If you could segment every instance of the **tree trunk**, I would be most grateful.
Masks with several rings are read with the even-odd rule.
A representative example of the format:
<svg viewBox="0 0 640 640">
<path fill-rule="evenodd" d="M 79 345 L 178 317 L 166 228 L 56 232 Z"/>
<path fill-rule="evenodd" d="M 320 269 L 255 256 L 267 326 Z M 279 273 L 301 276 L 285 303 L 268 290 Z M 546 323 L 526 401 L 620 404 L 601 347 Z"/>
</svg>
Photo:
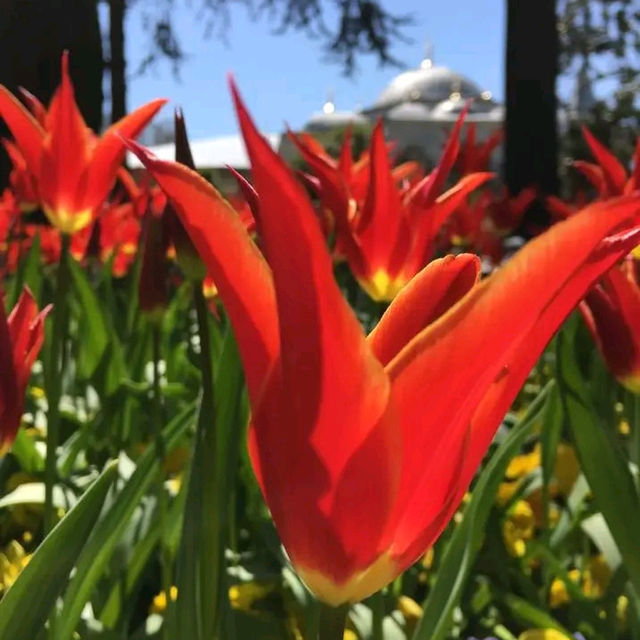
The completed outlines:
<svg viewBox="0 0 640 640">
<path fill-rule="evenodd" d="M 96 0 L 3 0 L 0 16 L 0 83 L 15 93 L 20 85 L 34 93 L 40 100 L 47 104 L 60 81 L 60 62 L 62 51 L 67 48 L 70 52 L 70 73 L 75 86 L 76 99 L 88 125 L 95 130 L 100 130 L 102 122 L 102 45 Z M 5 186 L 10 164 L 2 149 L 0 153 L 0 189 Z M 4 124 L 0 121 L 0 136 L 8 135 Z"/>
<path fill-rule="evenodd" d="M 556 193 L 558 188 L 558 159 L 556 78 L 558 73 L 558 40 L 556 24 L 556 0 L 507 0 L 506 85 L 506 108 L 505 175 L 509 193 L 515 195 L 525 187 L 536 186 L 543 195 Z"/>
<path fill-rule="evenodd" d="M 126 112 L 126 89 L 124 43 L 124 23 L 126 8 L 126 0 L 109 0 L 109 10 L 110 64 L 111 96 L 111 123 L 115 122 L 124 116 Z"/>
</svg>

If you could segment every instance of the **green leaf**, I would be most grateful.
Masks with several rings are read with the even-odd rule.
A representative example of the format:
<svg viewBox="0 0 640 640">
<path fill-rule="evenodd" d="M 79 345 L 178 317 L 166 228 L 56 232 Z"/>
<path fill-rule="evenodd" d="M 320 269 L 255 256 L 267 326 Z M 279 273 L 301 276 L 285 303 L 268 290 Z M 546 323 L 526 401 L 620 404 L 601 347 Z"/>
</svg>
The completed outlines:
<svg viewBox="0 0 640 640">
<path fill-rule="evenodd" d="M 511 430 L 508 435 L 489 460 L 481 474 L 473 491 L 471 500 L 467 507 L 462 523 L 456 527 L 446 548 L 438 570 L 437 579 L 423 605 L 423 615 L 414 632 L 413 640 L 442 640 L 446 635 L 451 625 L 452 611 L 459 601 L 463 589 L 483 541 L 487 521 L 495 500 L 495 495 L 510 460 L 519 450 L 543 411 L 554 384 L 550 381 L 529 407 L 525 415 Z"/>
<path fill-rule="evenodd" d="M 38 450 L 35 440 L 27 433 L 25 429 L 21 427 L 17 433 L 10 452 L 15 456 L 18 461 L 20 468 L 27 473 L 33 474 L 42 472 L 44 469 L 44 457 Z"/>
<path fill-rule="evenodd" d="M 207 400 L 207 390 L 204 391 L 190 473 L 181 542 L 178 558 L 177 582 L 178 594 L 175 619 L 181 636 L 195 640 L 211 640 L 220 621 L 220 608 L 224 600 L 224 551 L 228 533 L 230 493 L 236 471 L 237 450 L 242 421 L 243 374 L 232 330 L 227 329 L 217 369 L 215 384 L 215 409 Z"/>
<path fill-rule="evenodd" d="M 136 469 L 122 490 L 114 499 L 110 507 L 95 526 L 78 562 L 75 573 L 64 596 L 64 601 L 57 625 L 57 640 L 70 640 L 80 618 L 84 605 L 89 599 L 94 587 L 104 570 L 118 541 L 122 535 L 133 512 L 158 473 L 158 460 L 154 447 L 149 447 L 139 460 Z M 180 441 L 193 416 L 193 406 L 190 406 L 168 424 L 163 433 L 168 453 L 172 450 Z"/>
<path fill-rule="evenodd" d="M 527 601 L 510 593 L 505 593 L 500 596 L 501 601 L 506 605 L 516 620 L 525 627 L 545 629 L 554 629 L 565 634 L 569 640 L 573 635 L 565 628 L 551 615 Z"/>
<path fill-rule="evenodd" d="M 637 591 L 640 591 L 640 553 L 637 548 L 640 537 L 640 501 L 628 463 L 610 433 L 603 426 L 599 417 L 591 404 L 587 387 L 575 359 L 574 350 L 575 322 L 558 335 L 558 360 L 559 382 L 564 409 L 571 429 L 581 467 L 592 491 L 596 505 L 603 516 L 622 556 L 626 570 Z"/>
<path fill-rule="evenodd" d="M 40 299 L 43 278 L 40 260 L 41 239 L 39 232 L 34 238 L 25 259 L 20 262 L 13 283 L 11 294 L 8 298 L 9 307 L 11 308 L 16 304 L 18 300 L 24 285 L 28 286 L 31 290 L 36 300 Z"/>
<path fill-rule="evenodd" d="M 161 524 L 158 518 L 154 517 L 153 522 L 148 531 L 136 542 L 131 551 L 130 558 L 122 579 L 113 584 L 106 603 L 100 613 L 100 620 L 107 628 L 113 628 L 116 624 L 123 608 L 123 603 L 132 597 L 148 561 L 161 538 Z M 181 522 L 184 500 L 181 496 L 185 494 L 184 488 L 172 502 L 167 519 L 170 527 L 177 527 L 177 523 Z"/>
<path fill-rule="evenodd" d="M 55 527 L 36 550 L 28 564 L 0 602 L 0 638 L 15 640 L 32 640 L 42 628 L 53 605 L 66 583 L 70 572 L 73 567 L 102 508 L 108 490 L 116 476 L 117 466 L 116 462 L 111 462 L 78 502 Z"/>
<path fill-rule="evenodd" d="M 75 295 L 80 307 L 81 318 L 79 322 L 79 350 L 77 360 L 78 373 L 81 378 L 86 379 L 92 375 L 100 362 L 108 343 L 108 332 L 102 309 L 97 297 L 83 270 L 72 258 L 68 260 L 72 284 L 75 291 Z"/>
</svg>

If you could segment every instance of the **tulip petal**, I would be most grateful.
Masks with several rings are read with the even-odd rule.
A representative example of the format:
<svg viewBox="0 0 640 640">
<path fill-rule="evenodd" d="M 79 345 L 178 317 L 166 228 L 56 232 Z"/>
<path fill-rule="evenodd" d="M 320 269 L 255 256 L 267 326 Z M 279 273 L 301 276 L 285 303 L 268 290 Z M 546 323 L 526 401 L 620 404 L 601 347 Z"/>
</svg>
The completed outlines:
<svg viewBox="0 0 640 640">
<path fill-rule="evenodd" d="M 416 531 L 429 526 L 435 514 L 415 509 L 414 487 L 419 487 L 424 470 L 431 465 L 433 452 L 441 451 L 447 440 L 461 442 L 468 427 L 472 425 L 470 454 L 466 457 L 464 483 L 470 481 L 469 471 L 478 464 L 500 420 L 545 344 L 589 286 L 637 241 L 633 236 L 610 246 L 603 242 L 607 236 L 632 227 L 636 221 L 640 206 L 637 198 L 622 198 L 591 206 L 533 240 L 504 266 L 475 288 L 438 320 L 420 333 L 386 367 L 393 381 L 393 393 L 400 411 L 405 437 L 404 475 L 398 501 L 399 517 L 395 553 L 406 558 L 409 549 L 415 550 Z M 486 395 L 493 396 L 493 403 L 484 405 Z"/>
<path fill-rule="evenodd" d="M 20 416 L 21 410 L 16 406 L 19 398 L 18 377 L 14 362 L 13 347 L 4 307 L 4 301 L 0 301 L 0 360 L 3 364 L 0 368 L 0 454 L 4 453 L 8 444 L 12 441 Z"/>
<path fill-rule="evenodd" d="M 166 99 L 157 99 L 146 104 L 127 115 L 109 127 L 101 137 L 93 150 L 87 171 L 86 186 L 83 196 L 83 207 L 92 209 L 99 205 L 107 196 L 114 182 L 117 172 L 125 153 L 125 147 L 122 138 L 135 138 L 149 122 L 166 102 Z"/>
<path fill-rule="evenodd" d="M 338 161 L 338 166 L 343 176 L 350 176 L 353 167 L 352 144 L 353 133 L 351 124 L 345 130 Z"/>
<path fill-rule="evenodd" d="M 611 195 L 607 181 L 606 182 L 604 171 L 600 166 L 593 163 L 577 160 L 573 162 L 573 167 L 578 170 L 595 189 L 600 197 L 605 198 Z"/>
<path fill-rule="evenodd" d="M 435 201 L 452 169 L 459 152 L 460 147 L 460 143 L 459 139 L 464 121 L 469 109 L 468 103 L 461 112 L 447 139 L 444 149 L 438 163 L 432 172 L 415 187 L 416 197 L 422 206 L 427 206 Z"/>
<path fill-rule="evenodd" d="M 44 131 L 37 121 L 27 110 L 4 86 L 0 85 L 0 116 L 5 122 L 14 138 L 32 173 L 38 173 L 40 166 L 40 161 L 44 137 Z"/>
<path fill-rule="evenodd" d="M 290 133 L 289 136 L 296 146 L 298 150 L 319 181 L 321 187 L 319 193 L 323 206 L 329 209 L 334 217 L 341 246 L 350 261 L 354 260 L 361 261 L 360 251 L 352 235 L 351 227 L 349 219 L 350 197 L 348 187 L 345 182 L 344 173 L 333 163 L 331 159 L 326 157 L 326 153 L 320 154 L 312 147 L 307 144 L 308 140 Z"/>
<path fill-rule="evenodd" d="M 243 362 L 250 396 L 252 403 L 257 402 L 266 376 L 279 351 L 278 326 L 272 277 L 269 267 L 242 225 L 238 216 L 215 188 L 195 172 L 180 164 L 160 160 L 132 141 L 126 144 L 138 157 L 168 196 L 217 286 L 233 325 Z"/>
<path fill-rule="evenodd" d="M 381 120 L 376 126 L 372 135 L 370 151 L 371 155 L 371 172 L 368 193 L 357 226 L 358 237 L 367 263 L 367 273 L 354 273 L 359 278 L 370 279 L 376 276 L 378 272 L 382 271 L 393 280 L 400 272 L 411 244 L 411 236 L 402 206 L 401 198 L 392 173 Z"/>
<path fill-rule="evenodd" d="M 483 184 L 495 177 L 495 174 L 488 172 L 479 172 L 466 175 L 452 187 L 437 198 L 434 204 L 433 221 L 433 225 L 437 230 L 443 225 L 451 214 L 462 204 L 469 194 Z"/>
<path fill-rule="evenodd" d="M 43 343 L 44 337 L 43 324 L 45 319 L 52 307 L 51 304 L 39 312 L 37 304 L 30 290 L 25 287 L 17 303 L 8 317 L 8 323 L 13 349 L 13 357 L 16 369 L 19 389 L 21 394 L 23 394 L 34 362 Z"/>
<path fill-rule="evenodd" d="M 624 384 L 628 378 L 637 378 L 640 373 L 640 343 L 637 338 L 640 334 L 640 289 L 620 268 L 610 270 L 604 277 L 599 284 L 590 290 L 580 308 L 597 345 L 611 371 Z"/>
<path fill-rule="evenodd" d="M 47 124 L 47 112 L 46 108 L 40 100 L 33 94 L 29 91 L 21 87 L 20 86 L 19 91 L 24 101 L 27 105 L 31 113 L 42 127 L 46 130 Z"/>
<path fill-rule="evenodd" d="M 260 197 L 259 227 L 266 256 L 273 271 L 280 325 L 281 359 L 278 370 L 270 378 L 271 389 L 264 394 L 263 406 L 254 411 L 253 457 L 262 477 L 265 496 L 284 544 L 297 568 L 320 573 L 339 583 L 370 564 L 382 550 L 380 536 L 393 501 L 398 473 L 393 416 L 389 404 L 389 381 L 382 367 L 371 352 L 356 317 L 343 298 L 333 276 L 333 267 L 318 221 L 300 183 L 255 128 L 233 84 L 232 91 L 240 125 L 252 166 L 253 182 Z M 354 518 L 354 505 L 367 504 Z"/>
<path fill-rule="evenodd" d="M 480 274 L 480 259 L 472 254 L 462 254 L 457 256 L 450 255 L 433 261 L 419 273 L 400 291 L 368 338 L 369 344 L 375 355 L 383 365 L 387 365 L 412 338 L 442 315 L 468 292 L 476 283 Z"/>
<path fill-rule="evenodd" d="M 582 126 L 582 133 L 595 159 L 602 169 L 610 196 L 622 194 L 624 190 L 627 179 L 627 172 L 615 155 L 610 151 L 596 139 L 586 126 Z"/>
<path fill-rule="evenodd" d="M 625 187 L 625 194 L 640 189 L 640 137 L 637 138 L 632 161 L 633 171 Z"/>
<path fill-rule="evenodd" d="M 413 244 L 411 256 L 405 259 L 405 272 L 412 275 L 422 268 L 433 255 L 438 234 L 446 221 L 464 202 L 471 192 L 495 176 L 491 173 L 484 172 L 466 175 L 450 189 L 425 208 L 420 205 L 421 199 L 416 197 L 416 191 L 409 195 L 413 199 L 409 204 L 409 214 L 413 222 Z"/>
</svg>

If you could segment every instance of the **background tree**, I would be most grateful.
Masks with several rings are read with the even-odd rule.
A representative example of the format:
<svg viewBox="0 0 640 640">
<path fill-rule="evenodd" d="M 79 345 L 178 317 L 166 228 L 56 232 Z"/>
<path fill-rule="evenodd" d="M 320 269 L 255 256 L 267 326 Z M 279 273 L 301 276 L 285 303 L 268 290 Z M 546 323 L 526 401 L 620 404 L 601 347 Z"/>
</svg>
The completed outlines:
<svg viewBox="0 0 640 640">
<path fill-rule="evenodd" d="M 539 0 L 532 2 L 517 0 L 507 0 L 506 78 L 505 177 L 510 194 L 515 195 L 524 188 L 533 185 L 539 188 L 542 194 L 556 194 L 558 187 L 557 154 L 557 112 L 556 81 L 558 70 L 558 41 L 556 25 L 556 0 Z"/>
<path fill-rule="evenodd" d="M 3 0 L 0 15 L 0 83 L 14 93 L 21 86 L 26 87 L 45 103 L 49 101 L 60 80 L 60 62 L 62 50 L 69 49 L 72 53 L 70 60 L 70 71 L 76 90 L 77 100 L 88 124 L 98 131 L 102 124 L 102 45 L 96 0 Z M 3 150 L 0 154 L 0 189 L 3 186 L 10 167 Z M 6 135 L 4 124 L 0 122 L 0 135 Z"/>
<path fill-rule="evenodd" d="M 355 70 L 358 56 L 368 54 L 376 56 L 381 64 L 400 64 L 392 52 L 394 44 L 399 40 L 407 41 L 402 30 L 412 22 L 409 16 L 386 11 L 381 0 L 248 0 L 242 4 L 255 20 L 265 19 L 274 24 L 276 33 L 284 34 L 291 29 L 303 32 L 317 40 L 328 61 L 338 64 L 349 75 Z M 144 25 L 150 36 L 147 53 L 135 72 L 140 73 L 161 60 L 168 60 L 176 72 L 184 56 L 179 35 L 175 31 L 173 19 L 175 11 L 188 7 L 199 11 L 203 24 L 203 36 L 219 35 L 223 37 L 231 25 L 231 7 L 237 3 L 230 0 L 201 0 L 198 5 L 177 0 L 108 0 L 110 20 L 110 60 L 108 65 L 111 76 L 111 120 L 121 117 L 124 109 L 126 90 L 126 78 L 124 60 L 124 22 L 127 8 L 135 2 L 144 3 Z"/>
<path fill-rule="evenodd" d="M 640 111 L 637 97 L 640 86 L 640 7 L 636 0 L 559 0 L 558 15 L 558 28 L 560 40 L 560 73 L 567 77 L 579 78 L 567 108 L 576 111 L 579 94 L 582 90 L 583 103 L 577 116 L 587 121 L 591 129 L 623 159 L 628 160 L 632 154 L 640 122 Z M 578 127 L 573 126 L 562 150 L 570 157 L 583 156 L 586 151 Z M 597 97 L 599 88 L 607 99 Z"/>
</svg>

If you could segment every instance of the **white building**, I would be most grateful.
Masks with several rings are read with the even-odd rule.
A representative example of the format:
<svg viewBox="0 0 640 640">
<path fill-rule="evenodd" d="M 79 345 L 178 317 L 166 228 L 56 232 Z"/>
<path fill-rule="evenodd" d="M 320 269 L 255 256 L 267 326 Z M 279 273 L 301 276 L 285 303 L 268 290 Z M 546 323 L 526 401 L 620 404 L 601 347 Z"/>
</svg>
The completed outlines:
<svg viewBox="0 0 640 640">
<path fill-rule="evenodd" d="M 326 144 L 336 143 L 347 126 L 352 126 L 355 132 L 366 135 L 379 117 L 383 120 L 387 139 L 395 142 L 394 152 L 399 161 L 410 159 L 418 160 L 427 168 L 434 166 L 441 152 L 448 133 L 458 117 L 465 104 L 469 103 L 470 107 L 466 122 L 475 122 L 477 139 L 481 141 L 503 125 L 504 107 L 493 100 L 490 92 L 486 91 L 464 76 L 446 67 L 437 65 L 427 56 L 417 68 L 400 73 L 384 89 L 372 105 L 360 110 L 344 111 L 336 110 L 332 99 L 328 100 L 320 111 L 312 115 L 303 128 Z M 249 162 L 240 135 L 233 135 L 192 141 L 192 150 L 196 167 L 207 172 L 222 189 L 231 184 L 226 167 L 230 165 L 241 171 L 249 168 Z M 281 132 L 266 135 L 270 143 L 288 159 L 294 158 L 296 153 L 291 142 Z M 173 143 L 151 147 L 160 158 L 173 158 Z M 140 166 L 136 159 L 130 158 L 132 166 Z"/>
</svg>

